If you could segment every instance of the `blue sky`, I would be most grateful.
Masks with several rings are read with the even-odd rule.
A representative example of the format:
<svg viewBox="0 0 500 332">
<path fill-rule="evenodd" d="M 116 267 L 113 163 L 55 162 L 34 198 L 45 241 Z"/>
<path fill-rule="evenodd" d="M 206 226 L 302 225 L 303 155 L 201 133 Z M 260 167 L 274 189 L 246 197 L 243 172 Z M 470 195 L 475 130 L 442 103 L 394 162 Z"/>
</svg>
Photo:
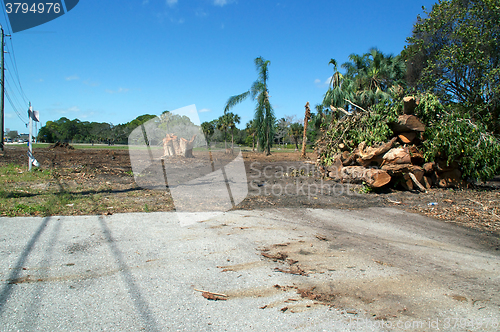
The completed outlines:
<svg viewBox="0 0 500 332">
<path fill-rule="evenodd" d="M 403 48 L 418 14 L 423 14 L 422 5 L 429 9 L 435 1 L 421 0 L 338 1 L 246 0 L 82 0 L 74 9 L 57 19 L 37 27 L 7 37 L 6 74 L 7 92 L 25 121 L 28 99 L 40 113 L 42 124 L 60 117 L 117 124 L 127 122 L 144 113 L 156 114 L 194 104 L 200 113 L 200 121 L 209 121 L 221 115 L 228 97 L 247 91 L 257 76 L 253 61 L 259 55 L 271 61 L 269 87 L 271 99 L 277 118 L 294 115 L 302 117 L 307 100 L 313 106 L 321 101 L 334 68 L 327 64 L 332 57 L 343 64 L 351 53 L 363 54 L 375 46 L 385 53 L 398 54 Z M 7 99 L 5 105 L 5 128 L 27 132 L 24 122 L 18 117 Z M 243 118 L 240 127 L 253 118 L 254 102 L 249 100 L 232 109 Z M 13 62 L 12 44 L 21 84 L 27 99 L 22 99 Z M 0 22 L 8 34 L 9 30 L 5 15 L 0 15 Z"/>
</svg>

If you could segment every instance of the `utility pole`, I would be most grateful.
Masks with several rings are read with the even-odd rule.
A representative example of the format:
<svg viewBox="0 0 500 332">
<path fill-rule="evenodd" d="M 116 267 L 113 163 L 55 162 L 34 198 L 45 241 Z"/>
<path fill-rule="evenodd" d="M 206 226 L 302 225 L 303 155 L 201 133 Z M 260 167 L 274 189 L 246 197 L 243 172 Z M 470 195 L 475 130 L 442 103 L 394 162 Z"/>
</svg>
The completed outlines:
<svg viewBox="0 0 500 332">
<path fill-rule="evenodd" d="M 0 59 L 0 67 L 1 65 L 0 76 L 1 83 L 0 92 L 0 113 L 1 111 L 0 120 L 0 146 L 2 153 L 4 150 L 4 90 L 5 86 L 4 81 L 4 31 L 2 26 L 0 24 L 0 54 L 1 52 Z"/>
<path fill-rule="evenodd" d="M 33 117 L 33 113 L 31 103 L 30 101 L 29 106 L 28 114 L 29 118 L 29 136 L 28 149 L 29 147 L 28 154 L 28 161 L 29 165 L 28 166 L 30 172 L 31 170 L 33 161 L 32 146 L 32 137 Z"/>
<path fill-rule="evenodd" d="M 39 122 L 39 112 L 37 111 L 33 111 L 33 109 L 30 101 L 29 106 L 28 114 L 29 122 L 29 139 L 28 148 L 29 146 L 28 155 L 29 159 L 28 160 L 29 165 L 28 166 L 30 172 L 32 168 L 33 164 L 38 167 L 38 163 L 34 157 L 32 152 L 33 134 L 33 121 L 38 122 Z"/>
</svg>

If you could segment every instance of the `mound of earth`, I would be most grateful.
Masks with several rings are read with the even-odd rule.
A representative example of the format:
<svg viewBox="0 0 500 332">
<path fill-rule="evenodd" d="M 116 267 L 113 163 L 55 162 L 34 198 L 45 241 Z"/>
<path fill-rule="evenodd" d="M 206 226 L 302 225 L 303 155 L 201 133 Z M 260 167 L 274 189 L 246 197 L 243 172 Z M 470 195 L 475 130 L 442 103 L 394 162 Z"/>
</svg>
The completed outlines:
<svg viewBox="0 0 500 332">
<path fill-rule="evenodd" d="M 64 142 L 66 143 L 56 142 L 56 143 L 50 146 L 49 148 L 54 149 L 54 148 L 65 149 L 73 150 L 75 148 L 69 144 L 69 143 Z"/>
</svg>

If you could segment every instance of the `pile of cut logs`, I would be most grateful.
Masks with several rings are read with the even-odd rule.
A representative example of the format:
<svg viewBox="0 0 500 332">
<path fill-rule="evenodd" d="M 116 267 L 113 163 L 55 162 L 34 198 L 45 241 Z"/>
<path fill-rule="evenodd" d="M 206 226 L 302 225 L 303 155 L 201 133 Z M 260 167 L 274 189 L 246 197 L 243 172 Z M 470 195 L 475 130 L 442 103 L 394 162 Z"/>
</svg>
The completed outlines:
<svg viewBox="0 0 500 332">
<path fill-rule="evenodd" d="M 363 183 L 373 188 L 379 188 L 391 184 L 407 190 L 417 189 L 423 191 L 434 186 L 445 188 L 463 185 L 458 163 L 454 162 L 448 165 L 446 160 L 438 160 L 426 163 L 422 153 L 418 147 L 424 139 L 425 126 L 416 116 L 412 114 L 418 102 L 414 97 L 404 97 L 404 114 L 399 117 L 396 123 L 390 124 L 395 136 L 389 141 L 372 147 L 367 146 L 364 141 L 354 148 L 348 148 L 349 142 L 342 142 L 337 146 L 341 152 L 334 156 L 332 166 L 319 165 L 319 169 L 325 177 L 344 182 Z"/>
</svg>

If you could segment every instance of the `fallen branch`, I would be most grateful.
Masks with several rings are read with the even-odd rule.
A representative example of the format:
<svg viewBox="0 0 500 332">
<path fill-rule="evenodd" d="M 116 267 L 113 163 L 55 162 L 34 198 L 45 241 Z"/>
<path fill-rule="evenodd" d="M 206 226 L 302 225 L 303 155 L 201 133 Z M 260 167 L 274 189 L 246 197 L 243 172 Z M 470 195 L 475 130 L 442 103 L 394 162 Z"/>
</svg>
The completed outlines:
<svg viewBox="0 0 500 332">
<path fill-rule="evenodd" d="M 358 108 L 363 111 L 367 113 L 368 113 L 370 112 L 366 110 L 350 101 L 351 100 L 345 99 L 343 100 L 347 101 L 350 104 L 357 108 Z"/>
<path fill-rule="evenodd" d="M 348 116 L 352 115 L 344 109 L 339 107 L 338 108 L 336 107 L 332 107 L 334 106 L 330 105 L 330 109 L 333 111 L 335 111 L 339 110 L 346 114 L 346 115 L 350 115 Z"/>
<path fill-rule="evenodd" d="M 414 174 L 410 172 L 411 173 L 408 173 L 413 182 L 414 182 L 421 191 L 427 193 L 427 191 L 417 179 Z"/>
<path fill-rule="evenodd" d="M 228 295 L 220 293 L 211 292 L 203 290 L 195 289 L 192 290 L 196 291 L 209 294 L 217 296 L 228 297 Z"/>
</svg>

